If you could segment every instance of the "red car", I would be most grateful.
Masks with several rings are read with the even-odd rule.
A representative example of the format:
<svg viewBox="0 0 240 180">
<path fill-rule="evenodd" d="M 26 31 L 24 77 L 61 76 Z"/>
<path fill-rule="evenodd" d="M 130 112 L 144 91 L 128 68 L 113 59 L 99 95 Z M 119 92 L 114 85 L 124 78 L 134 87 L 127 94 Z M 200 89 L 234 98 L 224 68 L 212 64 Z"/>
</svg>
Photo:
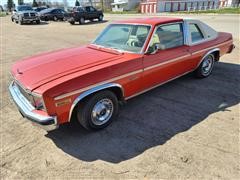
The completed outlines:
<svg viewBox="0 0 240 180">
<path fill-rule="evenodd" d="M 86 46 L 67 49 L 57 51 L 43 54 L 24 59 L 13 65 L 11 72 L 14 79 L 9 88 L 11 95 L 19 110 L 23 116 L 39 125 L 47 130 L 52 130 L 57 128 L 61 124 L 69 122 L 76 118 L 82 126 L 88 129 L 101 129 L 110 124 L 118 112 L 119 102 L 128 100 L 133 97 L 188 73 L 194 71 L 196 76 L 200 78 L 208 77 L 211 73 L 215 62 L 219 61 L 220 56 L 231 52 L 234 47 L 231 33 L 217 32 L 210 27 L 199 20 L 175 18 L 169 18 L 161 17 L 159 18 L 147 18 L 128 20 L 115 22 L 107 26 L 105 30 L 98 36 L 94 42 Z"/>
</svg>

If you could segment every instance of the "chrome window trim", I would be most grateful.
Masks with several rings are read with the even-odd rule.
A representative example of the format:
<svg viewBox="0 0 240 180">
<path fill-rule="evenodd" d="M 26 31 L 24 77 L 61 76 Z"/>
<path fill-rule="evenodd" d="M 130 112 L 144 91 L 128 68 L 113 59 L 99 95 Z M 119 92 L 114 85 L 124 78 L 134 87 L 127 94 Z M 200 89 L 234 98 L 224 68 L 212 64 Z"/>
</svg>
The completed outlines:
<svg viewBox="0 0 240 180">
<path fill-rule="evenodd" d="M 120 89 L 121 89 L 122 95 L 124 98 L 124 91 L 123 87 L 119 84 L 115 83 L 106 83 L 108 84 L 103 84 L 90 89 L 84 92 L 77 97 L 73 102 L 70 109 L 69 113 L 68 122 L 70 122 L 72 114 L 73 111 L 77 104 L 84 98 L 96 92 L 106 89 L 114 87 L 116 87 Z"/>
<path fill-rule="evenodd" d="M 125 24 L 128 25 L 136 25 L 149 26 L 150 28 L 148 34 L 144 43 L 140 52 L 137 53 L 135 52 L 121 50 L 119 51 L 126 52 L 134 54 L 144 54 L 144 49 L 146 45 L 147 41 L 148 40 L 153 28 L 153 25 L 149 24 L 137 23 L 121 23 L 115 22 L 113 23 L 112 23 L 105 27 L 101 33 L 92 41 L 91 42 L 90 44 L 93 45 L 97 46 L 99 45 L 95 44 L 94 43 L 99 37 L 102 33 L 108 26 L 116 24 L 125 25 Z"/>
<path fill-rule="evenodd" d="M 207 29 L 204 29 L 204 25 L 208 26 L 208 25 L 198 20 L 194 19 L 186 19 L 188 18 L 184 19 L 186 31 L 187 33 L 187 45 L 192 46 L 207 42 L 213 40 L 217 38 L 218 34 L 219 33 L 210 27 L 213 30 L 217 33 L 217 36 L 216 37 L 212 37 L 212 38 L 207 37 Z M 202 33 L 204 37 L 203 39 L 195 42 L 192 42 L 191 37 L 190 29 L 189 25 L 191 24 L 195 24 L 199 28 Z"/>
<path fill-rule="evenodd" d="M 184 43 L 185 43 L 185 39 L 184 28 L 185 30 L 184 25 L 184 21 L 178 21 L 170 23 L 162 24 L 155 26 L 155 27 L 150 38 L 151 38 L 145 51 L 144 54 L 147 54 L 147 52 L 152 41 L 153 37 L 153 36 L 155 33 L 157 29 L 158 28 L 162 26 L 171 25 L 178 24 L 182 24 L 183 36 Z M 181 46 L 176 46 L 179 47 Z M 170 49 L 169 47 L 168 49 Z"/>
</svg>

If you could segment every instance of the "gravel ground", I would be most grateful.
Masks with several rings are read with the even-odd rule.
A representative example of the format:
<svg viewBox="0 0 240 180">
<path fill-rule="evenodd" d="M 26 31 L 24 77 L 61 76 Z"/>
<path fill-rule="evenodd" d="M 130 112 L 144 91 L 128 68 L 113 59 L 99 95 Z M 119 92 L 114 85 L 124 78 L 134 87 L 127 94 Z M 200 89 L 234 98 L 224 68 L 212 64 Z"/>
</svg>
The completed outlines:
<svg viewBox="0 0 240 180">
<path fill-rule="evenodd" d="M 0 175 L 1 179 L 62 179 L 103 178 L 117 178 L 196 179 L 240 179 L 239 122 L 240 101 L 239 44 L 239 15 L 192 15 L 192 17 L 202 20 L 219 31 L 232 32 L 236 48 L 233 53 L 222 57 L 220 62 L 216 64 L 213 74 L 208 78 L 200 80 L 193 78 L 191 74 L 183 77 L 130 100 L 121 109 L 119 117 L 107 129 L 97 132 L 88 132 L 80 127 L 64 126 L 55 131 L 48 133 L 36 127 L 21 117 L 8 95 L 7 88 L 10 81 L 9 69 L 13 63 L 24 57 L 47 51 L 63 48 L 78 46 L 88 43 L 110 22 L 114 20 L 129 18 L 142 15 L 106 15 L 106 21 L 99 23 L 88 23 L 84 25 L 72 25 L 62 22 L 54 22 L 38 25 L 17 25 L 11 22 L 9 16 L 0 19 L 1 57 L 1 67 L 0 71 L 1 81 L 1 102 L 0 106 L 1 124 L 0 132 L 1 136 L 1 158 Z"/>
</svg>

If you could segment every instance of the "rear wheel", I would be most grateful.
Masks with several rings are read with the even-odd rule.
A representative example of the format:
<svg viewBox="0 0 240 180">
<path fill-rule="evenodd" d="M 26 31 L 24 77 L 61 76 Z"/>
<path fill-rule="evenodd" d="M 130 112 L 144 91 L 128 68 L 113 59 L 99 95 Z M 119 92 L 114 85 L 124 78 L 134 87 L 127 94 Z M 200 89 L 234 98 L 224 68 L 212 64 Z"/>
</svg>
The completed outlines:
<svg viewBox="0 0 240 180">
<path fill-rule="evenodd" d="M 195 75 L 199 78 L 204 78 L 209 76 L 212 72 L 215 60 L 215 58 L 213 54 L 210 54 L 206 56 L 201 63 L 197 69 L 196 68 Z"/>
<path fill-rule="evenodd" d="M 37 20 L 36 23 L 39 24 L 40 24 L 40 20 Z"/>
<path fill-rule="evenodd" d="M 76 24 L 75 23 L 75 21 L 70 21 L 69 23 L 72 25 Z"/>
<path fill-rule="evenodd" d="M 77 114 L 77 118 L 79 122 L 84 128 L 89 129 L 93 129 L 95 130 L 102 129 L 109 125 L 113 120 L 116 116 L 118 112 L 118 100 L 114 93 L 110 91 L 102 91 L 98 93 L 97 93 L 92 96 L 88 98 L 83 102 L 78 105 Z"/>
</svg>

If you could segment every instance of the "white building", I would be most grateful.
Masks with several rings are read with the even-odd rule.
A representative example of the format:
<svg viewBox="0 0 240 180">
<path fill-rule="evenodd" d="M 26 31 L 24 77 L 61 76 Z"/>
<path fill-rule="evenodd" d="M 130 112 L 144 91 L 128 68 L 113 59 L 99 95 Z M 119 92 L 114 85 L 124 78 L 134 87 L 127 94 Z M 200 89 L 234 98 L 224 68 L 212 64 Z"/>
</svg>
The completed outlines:
<svg viewBox="0 0 240 180">
<path fill-rule="evenodd" d="M 140 2 L 140 0 L 115 0 L 113 1 L 115 2 L 111 3 L 112 7 L 112 11 L 114 12 L 118 12 L 127 11 L 135 9 Z"/>
<path fill-rule="evenodd" d="M 140 4 L 141 13 L 148 13 L 165 12 L 184 11 L 201 10 L 214 9 L 218 8 L 220 4 L 219 1 L 220 0 L 145 0 Z"/>
</svg>

